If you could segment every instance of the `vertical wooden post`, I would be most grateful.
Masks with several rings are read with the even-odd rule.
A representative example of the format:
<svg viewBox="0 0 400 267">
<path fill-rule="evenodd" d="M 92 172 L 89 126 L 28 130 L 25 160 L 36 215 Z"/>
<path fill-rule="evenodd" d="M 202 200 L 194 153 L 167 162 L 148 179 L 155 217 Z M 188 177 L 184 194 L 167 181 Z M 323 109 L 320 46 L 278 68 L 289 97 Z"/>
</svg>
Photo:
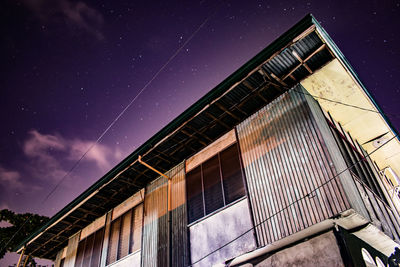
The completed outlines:
<svg viewBox="0 0 400 267">
<path fill-rule="evenodd" d="M 168 178 L 168 190 L 167 194 L 168 208 L 168 232 L 168 260 L 167 265 L 168 267 L 172 267 L 172 217 L 171 198 L 171 194 L 172 188 L 171 190 L 172 185 L 171 178 Z"/>
<path fill-rule="evenodd" d="M 27 255 L 24 262 L 23 267 L 26 267 L 26 265 L 30 256 L 28 255 Z"/>
<path fill-rule="evenodd" d="M 25 249 L 27 248 L 24 247 L 19 258 L 17 265 L 17 267 L 21 266 L 20 265 L 25 252 Z"/>
</svg>

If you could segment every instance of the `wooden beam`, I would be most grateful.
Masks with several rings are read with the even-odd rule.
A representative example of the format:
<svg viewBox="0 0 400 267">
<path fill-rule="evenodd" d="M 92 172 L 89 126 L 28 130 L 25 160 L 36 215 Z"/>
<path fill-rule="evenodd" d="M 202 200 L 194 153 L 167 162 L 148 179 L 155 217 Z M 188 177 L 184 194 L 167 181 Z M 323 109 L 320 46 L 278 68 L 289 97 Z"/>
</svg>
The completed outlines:
<svg viewBox="0 0 400 267">
<path fill-rule="evenodd" d="M 120 176 L 123 178 L 119 180 L 121 182 L 128 185 L 132 186 L 136 188 L 140 189 L 143 187 L 141 187 L 135 183 L 133 182 L 131 182 L 125 179 L 129 179 L 131 178 Z"/>
<path fill-rule="evenodd" d="M 77 209 L 80 210 L 87 214 L 89 214 L 95 216 L 100 216 L 98 217 L 102 216 L 102 214 L 96 213 L 90 210 L 80 207 Z"/>
<path fill-rule="evenodd" d="M 214 141 L 206 135 L 204 133 L 205 130 L 207 130 L 207 127 L 206 127 L 202 130 L 201 131 L 194 128 L 188 124 L 184 126 L 186 126 L 186 127 L 199 134 L 204 138 L 208 140 L 210 142 Z"/>
<path fill-rule="evenodd" d="M 270 74 L 271 76 L 272 77 L 282 85 L 286 87 L 288 87 L 288 85 L 279 78 L 273 73 Z"/>
<path fill-rule="evenodd" d="M 175 162 L 179 161 L 181 160 L 179 160 L 174 157 L 170 155 L 168 155 L 162 151 L 158 149 L 156 149 L 155 148 L 154 153 L 158 153 L 162 155 L 163 157 L 170 158 Z"/>
<path fill-rule="evenodd" d="M 300 63 L 296 66 L 287 74 L 282 78 L 279 80 L 284 80 L 293 74 L 299 67 L 303 66 L 311 73 L 313 73 L 306 63 L 306 62 L 316 54 L 325 48 L 326 46 L 327 45 L 323 44 L 308 56 L 306 59 L 302 60 L 300 56 L 293 50 L 292 49 L 292 53 Z M 272 72 L 271 75 L 274 75 Z M 276 75 L 274 78 L 276 77 L 277 79 Z M 295 81 L 294 77 L 293 78 Z"/>
<path fill-rule="evenodd" d="M 181 129 L 181 132 L 188 136 L 190 138 L 196 138 L 194 139 L 198 140 L 198 142 L 204 145 L 207 145 L 207 143 L 206 143 L 199 138 L 193 134 L 188 133 L 188 132 L 183 129 Z"/>
<path fill-rule="evenodd" d="M 70 229 L 78 223 L 81 219 L 80 218 L 71 223 L 71 225 L 58 232 L 55 236 L 49 239 L 43 243 L 40 244 L 43 246 L 37 246 L 30 254 L 30 255 L 34 255 L 34 253 L 47 244 L 52 241 L 55 241 L 52 239 L 54 239 Z M 55 248 L 60 249 L 56 246 L 55 246 L 51 249 L 46 251 L 48 251 L 49 252 L 55 249 Z M 43 254 L 46 255 L 50 253 L 48 253 Z"/>
<path fill-rule="evenodd" d="M 226 124 L 219 119 L 217 118 L 213 115 L 207 111 L 204 111 L 206 115 L 218 122 L 218 123 L 224 127 L 228 130 L 232 129 L 231 128 L 231 127 Z"/>
<path fill-rule="evenodd" d="M 233 118 L 238 121 L 241 121 L 241 119 L 235 115 L 226 108 L 221 104 L 217 102 L 215 102 L 215 105 L 226 113 L 230 115 Z"/>
<path fill-rule="evenodd" d="M 305 59 L 304 58 L 304 62 L 306 62 L 316 54 L 321 51 L 326 47 L 326 44 L 322 44 L 320 47 L 313 52 Z"/>
<path fill-rule="evenodd" d="M 295 56 L 298 61 L 302 63 L 305 68 L 306 68 L 311 75 L 313 72 L 308 66 L 301 58 L 297 53 L 296 51 L 292 50 L 292 54 Z"/>
<path fill-rule="evenodd" d="M 290 72 L 283 77 L 282 80 L 284 80 L 290 76 L 291 76 L 293 72 L 294 72 L 300 67 L 304 64 L 302 63 L 299 64 L 293 68 Z"/>
</svg>

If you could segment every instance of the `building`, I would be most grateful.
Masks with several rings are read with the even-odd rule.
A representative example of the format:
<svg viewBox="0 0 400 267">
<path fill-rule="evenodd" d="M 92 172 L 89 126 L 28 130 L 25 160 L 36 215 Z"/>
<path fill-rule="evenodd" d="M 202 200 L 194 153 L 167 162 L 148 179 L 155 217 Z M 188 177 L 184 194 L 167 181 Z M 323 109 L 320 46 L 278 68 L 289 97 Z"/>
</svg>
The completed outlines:
<svg viewBox="0 0 400 267">
<path fill-rule="evenodd" d="M 18 246 L 17 252 L 37 257 L 54 259 L 56 267 L 91 266 L 283 266 L 294 264 L 298 266 L 386 266 L 399 241 L 400 231 L 398 188 L 398 178 L 396 174 L 400 174 L 400 141 L 395 130 L 368 93 L 347 61 L 324 30 L 310 14 L 303 19 L 170 123 L 54 216 L 44 225 Z"/>
</svg>

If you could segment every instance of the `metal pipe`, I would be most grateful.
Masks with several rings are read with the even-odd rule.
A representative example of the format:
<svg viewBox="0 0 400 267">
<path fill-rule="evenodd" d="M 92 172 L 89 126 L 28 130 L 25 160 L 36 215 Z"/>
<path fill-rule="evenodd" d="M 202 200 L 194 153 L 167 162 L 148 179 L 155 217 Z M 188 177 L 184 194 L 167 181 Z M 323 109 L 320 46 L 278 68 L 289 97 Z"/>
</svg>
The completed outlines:
<svg viewBox="0 0 400 267">
<path fill-rule="evenodd" d="M 172 179 L 168 177 L 168 176 L 161 172 L 156 169 L 143 161 L 142 162 L 142 157 L 140 154 L 138 157 L 138 162 L 144 165 L 155 172 L 168 179 L 168 180 Z"/>
<path fill-rule="evenodd" d="M 167 178 L 168 182 L 168 195 L 167 193 L 168 201 L 168 211 L 171 211 L 171 186 L 171 181 L 172 179 L 166 175 L 148 164 L 142 160 L 142 158 L 139 154 L 138 161 L 138 162 L 150 169 L 162 176 L 166 178 Z"/>
<path fill-rule="evenodd" d="M 168 212 L 167 210 L 168 216 L 168 226 L 169 230 L 168 237 L 168 248 L 169 246 L 168 253 L 168 257 L 167 266 L 172 267 L 172 262 L 171 264 L 172 258 L 171 254 L 172 248 L 171 242 L 172 240 L 171 235 L 172 231 L 171 216 L 172 205 L 171 200 L 171 196 L 172 186 L 171 184 L 172 178 L 171 178 L 153 167 L 143 161 L 142 162 L 142 157 L 140 154 L 138 157 L 138 162 L 155 172 L 160 175 L 166 178 L 167 178 L 168 182 L 167 202 L 168 208 Z"/>
</svg>

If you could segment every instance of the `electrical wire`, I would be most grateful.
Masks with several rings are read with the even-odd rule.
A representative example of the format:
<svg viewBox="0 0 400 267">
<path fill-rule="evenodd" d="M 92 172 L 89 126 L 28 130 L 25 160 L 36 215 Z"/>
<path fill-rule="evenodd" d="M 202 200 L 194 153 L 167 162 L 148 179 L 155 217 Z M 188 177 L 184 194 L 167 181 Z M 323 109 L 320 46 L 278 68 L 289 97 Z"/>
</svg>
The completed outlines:
<svg viewBox="0 0 400 267">
<path fill-rule="evenodd" d="M 49 198 L 57 189 L 63 182 L 81 162 L 84 158 L 102 139 L 105 135 L 124 114 L 132 105 L 138 98 L 149 86 L 158 76 L 169 64 L 176 57 L 206 24 L 217 12 L 222 5 L 218 5 L 215 9 L 196 29 L 189 37 L 168 59 L 161 67 L 152 77 L 139 91 L 131 100 L 127 106 L 123 109 L 93 143 L 89 147 L 82 155 L 73 165 L 69 170 L 57 183 L 52 189 L 46 196 L 41 203 L 42 204 L 46 202 Z M 7 248 L 8 244 L 12 241 L 25 225 L 27 221 L 29 221 L 33 215 L 32 213 L 23 223 L 19 228 L 0 250 L 1 251 Z M 223 3 L 224 1 L 220 2 Z"/>
<path fill-rule="evenodd" d="M 316 191 L 322 187 L 326 185 L 348 170 L 352 168 L 363 161 L 385 145 L 398 136 L 399 135 L 394 135 L 394 136 L 377 148 L 375 149 L 364 157 L 345 169 L 337 173 L 337 174 L 330 178 L 326 181 L 306 194 L 302 197 L 297 199 L 289 204 L 285 207 L 275 213 L 264 220 L 260 222 L 233 239 L 224 244 L 216 249 L 215 249 L 191 264 L 188 266 L 192 266 L 196 264 L 210 256 L 223 248 L 237 240 L 252 231 L 257 227 L 263 224 L 272 218 L 290 207 L 300 201 L 306 198 L 311 196 Z"/>
<path fill-rule="evenodd" d="M 295 89 L 292 90 L 295 92 L 301 94 L 307 95 L 312 97 L 316 99 L 319 99 L 334 103 L 350 107 L 358 109 L 375 113 L 380 114 L 382 113 L 379 111 L 361 107 L 359 106 L 341 102 L 336 100 L 334 100 L 327 98 L 314 95 L 310 94 L 311 93 L 298 91 Z M 400 115 L 398 114 L 385 113 L 381 112 L 386 116 L 391 117 L 400 118 Z"/>
<path fill-rule="evenodd" d="M 41 203 L 42 204 L 46 202 L 49 198 L 57 189 L 63 182 L 79 165 L 86 155 L 102 140 L 105 135 L 124 114 L 132 105 L 137 99 L 148 87 L 169 64 L 195 36 L 216 13 L 222 5 L 215 9 L 213 13 L 207 17 L 189 37 L 168 59 L 161 67 L 152 77 L 139 91 L 131 100 L 128 104 L 116 117 L 101 134 L 82 155 L 73 165 L 69 170 L 59 181 L 46 196 Z M 342 105 L 376 113 L 380 114 L 379 111 L 369 109 L 325 98 L 316 96 L 308 93 L 296 91 L 294 88 L 293 91 L 316 98 Z M 24 222 L 8 241 L 0 250 L 0 251 L 6 249 L 8 244 L 11 242 L 26 223 L 33 215 L 32 213 Z M 300 199 L 288 205 L 285 209 L 290 206 L 311 194 L 314 191 L 312 191 Z M 340 174 L 348 169 L 347 168 L 314 190 L 318 189 L 325 184 L 336 177 Z M 400 117 L 398 114 L 394 114 L 382 113 L 385 115 Z M 381 147 L 396 137 L 398 136 L 396 135 L 379 147 Z M 259 224 L 264 223 L 264 222 L 277 214 L 283 210 L 281 210 L 264 221 Z M 239 238 L 253 229 L 252 228 L 241 235 L 235 239 Z M 377 148 L 366 156 L 368 157 L 379 148 Z M 178 142 L 169 148 L 171 148 L 178 145 Z M 230 243 L 234 241 L 234 240 L 222 246 L 224 247 Z M 200 261 L 205 258 L 203 258 L 192 264 L 192 265 Z M 350 167 L 352 167 L 360 162 L 357 162 Z M 213 251 L 210 255 L 216 252 L 217 251 Z M 225 2 L 226 1 L 221 1 L 221 4 Z M 157 156 L 153 156 L 151 159 Z"/>
</svg>

